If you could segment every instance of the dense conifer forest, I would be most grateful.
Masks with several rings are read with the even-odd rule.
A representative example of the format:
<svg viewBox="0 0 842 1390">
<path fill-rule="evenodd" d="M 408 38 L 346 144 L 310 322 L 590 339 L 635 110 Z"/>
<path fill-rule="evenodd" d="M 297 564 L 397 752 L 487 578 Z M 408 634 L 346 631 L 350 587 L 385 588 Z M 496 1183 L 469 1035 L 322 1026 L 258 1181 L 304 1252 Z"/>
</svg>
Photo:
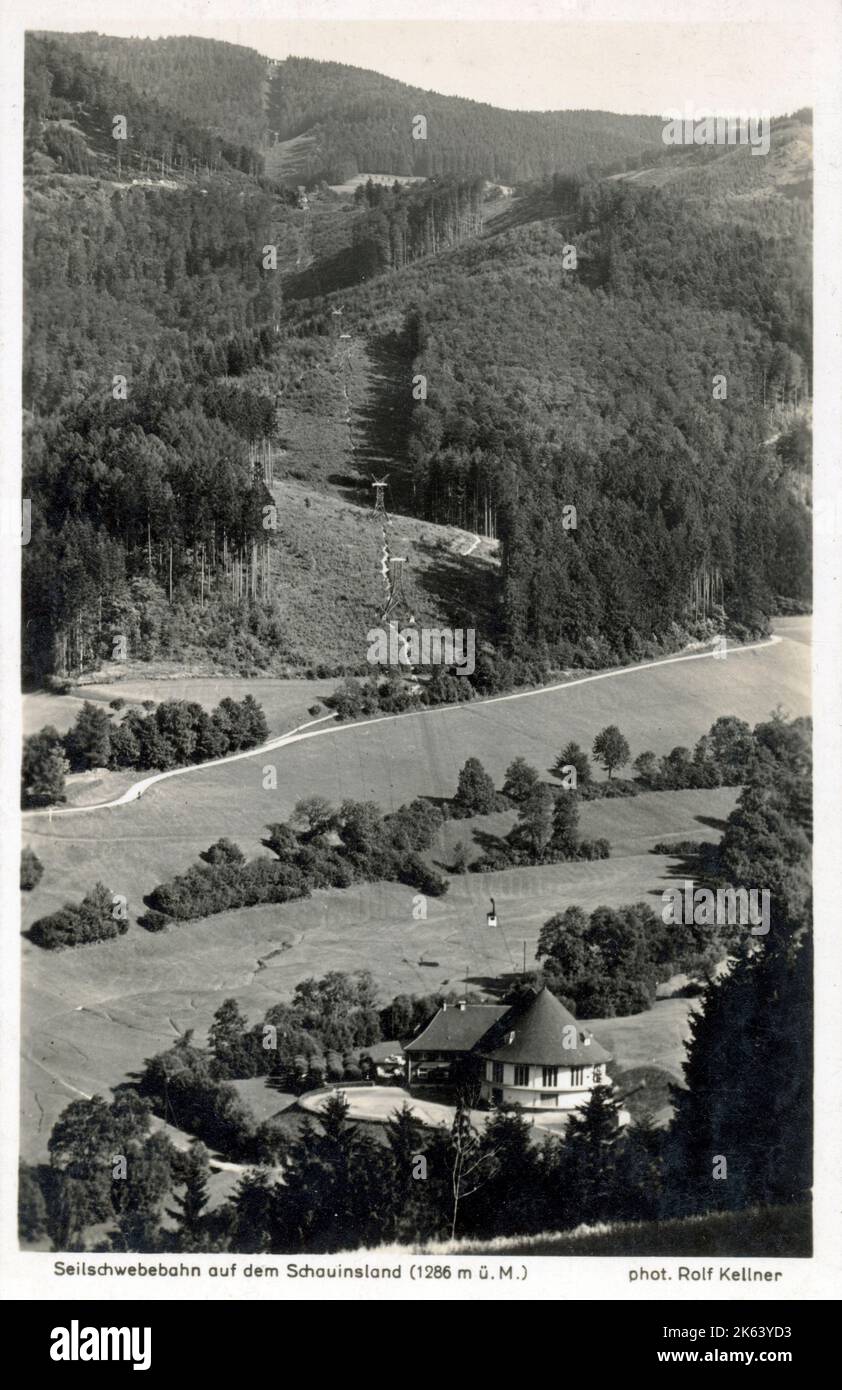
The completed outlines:
<svg viewBox="0 0 842 1390">
<path fill-rule="evenodd" d="M 297 139 L 316 120 L 320 130 L 375 131 L 412 88 L 354 69 L 293 59 L 273 68 L 251 52 L 198 40 L 130 41 L 81 35 L 29 37 L 27 57 L 26 164 L 25 494 L 34 500 L 24 568 L 25 652 L 29 677 L 77 675 L 110 659 L 117 633 L 140 661 L 204 650 L 249 675 L 267 668 L 284 641 L 283 606 L 273 574 L 272 466 L 285 444 L 276 413 L 292 399 L 323 415 L 338 322 L 373 351 L 388 343 L 402 389 L 380 405 L 393 413 L 392 503 L 405 513 L 500 540 L 502 569 L 487 575 L 500 618 L 485 640 L 506 655 L 562 666 L 633 659 L 722 628 L 759 633 L 773 611 L 809 603 L 810 210 L 801 179 L 784 187 L 746 151 L 646 151 L 658 178 L 648 184 L 609 176 L 628 163 L 628 140 L 651 140 L 653 122 L 594 113 L 514 114 L 425 93 L 459 146 L 452 173 L 402 186 L 369 181 L 344 200 L 312 187 L 309 198 L 263 172 L 261 112 L 280 138 Z M 807 115 L 774 126 L 784 156 L 806 145 Z M 579 153 L 541 143 L 554 130 L 589 132 Z M 397 149 L 369 157 L 363 140 L 357 164 L 407 169 Z M 500 201 L 486 175 L 517 180 L 516 197 Z M 745 168 L 751 198 L 734 196 L 735 168 Z M 127 140 L 111 139 L 115 113 L 127 119 Z M 293 454 L 284 461 L 295 477 L 308 477 Z M 518 164 L 518 140 L 535 158 Z M 476 151 L 496 150 L 493 170 Z M 243 114 L 236 131 L 225 111 Z"/>
<path fill-rule="evenodd" d="M 426 177 L 438 174 L 487 177 L 508 183 L 551 175 L 556 169 L 627 168 L 659 146 L 661 122 L 654 117 L 585 111 L 509 112 L 485 104 L 415 88 L 371 70 L 295 57 L 271 63 L 253 50 L 201 38 L 127 39 L 89 33 L 54 36 L 67 54 L 101 68 L 109 76 L 132 85 L 138 93 L 230 141 L 264 149 L 273 163 L 288 140 L 306 141 L 301 173 L 305 179 L 338 182 L 364 171 Z M 412 119 L 422 113 L 428 121 L 427 140 L 413 139 Z"/>
</svg>

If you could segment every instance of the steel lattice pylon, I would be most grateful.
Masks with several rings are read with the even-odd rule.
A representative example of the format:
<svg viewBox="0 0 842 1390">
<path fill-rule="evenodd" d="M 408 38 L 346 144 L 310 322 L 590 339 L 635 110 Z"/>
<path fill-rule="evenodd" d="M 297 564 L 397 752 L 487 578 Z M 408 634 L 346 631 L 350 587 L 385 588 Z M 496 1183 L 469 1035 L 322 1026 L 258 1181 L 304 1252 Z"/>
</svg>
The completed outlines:
<svg viewBox="0 0 842 1390">
<path fill-rule="evenodd" d="M 389 600 L 383 615 L 384 619 L 395 610 L 400 601 L 406 602 L 403 587 L 403 567 L 407 560 L 406 556 L 389 556 Z"/>
<path fill-rule="evenodd" d="M 372 487 L 375 491 L 374 511 L 375 515 L 379 514 L 388 520 L 388 514 L 385 505 L 385 489 L 388 484 L 388 474 L 382 479 L 372 481 Z"/>
</svg>

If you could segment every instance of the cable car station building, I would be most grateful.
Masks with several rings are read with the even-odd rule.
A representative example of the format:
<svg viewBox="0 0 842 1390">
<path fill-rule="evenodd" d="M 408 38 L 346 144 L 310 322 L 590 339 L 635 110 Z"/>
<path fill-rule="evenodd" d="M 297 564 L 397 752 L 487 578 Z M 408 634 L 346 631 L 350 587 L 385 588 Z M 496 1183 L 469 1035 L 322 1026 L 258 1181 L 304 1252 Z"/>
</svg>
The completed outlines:
<svg viewBox="0 0 842 1390">
<path fill-rule="evenodd" d="M 525 1110 L 571 1111 L 586 1105 L 596 1086 L 611 1085 L 606 1069 L 611 1057 L 589 1031 L 583 1028 L 546 987 L 511 1006 L 461 1003 L 443 1006 L 424 1029 L 402 1048 L 407 1062 L 407 1087 L 447 1082 L 452 1064 L 466 1057 L 474 1057 L 480 1075 L 481 1099 L 492 1106 L 519 1106 Z"/>
</svg>

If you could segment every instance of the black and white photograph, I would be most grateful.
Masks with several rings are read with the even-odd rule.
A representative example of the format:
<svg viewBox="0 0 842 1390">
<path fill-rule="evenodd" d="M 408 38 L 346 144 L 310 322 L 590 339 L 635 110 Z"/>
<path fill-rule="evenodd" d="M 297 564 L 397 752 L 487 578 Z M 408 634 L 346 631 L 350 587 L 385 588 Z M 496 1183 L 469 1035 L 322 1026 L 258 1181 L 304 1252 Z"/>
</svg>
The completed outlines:
<svg viewBox="0 0 842 1390">
<path fill-rule="evenodd" d="M 21 1073 L 4 1137 L 3 1181 L 17 1209 L 17 1244 L 0 1263 L 41 1277 L 41 1297 L 401 1299 L 621 1298 L 800 1298 L 832 1296 L 816 1184 L 840 1163 L 838 1046 L 815 1013 L 840 979 L 834 907 L 839 801 L 813 799 L 813 760 L 831 795 L 839 748 L 838 448 L 838 377 L 821 368 L 812 314 L 832 304 L 814 242 L 814 201 L 823 210 L 821 86 L 842 13 L 826 5 L 589 5 L 377 7 L 180 3 L 128 9 L 98 3 L 20 8 L 18 93 L 5 167 L 3 468 L 5 853 L 20 884 L 6 883 L 6 1077 Z M 85 1360 L 85 1337 L 75 1324 L 52 1358 Z M 718 1359 L 788 1358 L 738 1339 Z"/>
</svg>

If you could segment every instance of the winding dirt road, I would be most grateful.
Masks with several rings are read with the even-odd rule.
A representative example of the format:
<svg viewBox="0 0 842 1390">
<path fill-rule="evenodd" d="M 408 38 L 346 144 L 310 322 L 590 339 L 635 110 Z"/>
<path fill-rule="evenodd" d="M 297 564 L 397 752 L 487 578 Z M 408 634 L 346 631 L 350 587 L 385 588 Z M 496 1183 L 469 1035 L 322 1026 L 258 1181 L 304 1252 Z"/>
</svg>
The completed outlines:
<svg viewBox="0 0 842 1390">
<path fill-rule="evenodd" d="M 23 812 L 24 820 L 42 816 L 69 816 L 118 807 L 139 799 L 149 788 L 163 781 L 265 754 L 303 741 L 327 735 L 338 735 L 370 724 L 389 722 L 399 719 L 428 718 L 452 709 L 448 704 L 431 709 L 408 711 L 400 714 L 376 716 L 370 719 L 338 724 L 334 715 L 322 716 L 306 723 L 255 748 L 211 760 L 153 774 L 133 784 L 117 798 L 111 801 L 67 808 L 51 807 Z M 597 681 L 624 678 L 658 666 L 710 659 L 731 659 L 743 653 L 763 649 L 786 640 L 776 634 L 760 642 L 727 648 L 727 657 L 715 651 L 695 652 L 600 672 L 529 690 L 491 697 L 473 702 L 477 706 L 541 697 L 556 691 Z M 315 727 L 326 724 L 330 727 Z"/>
</svg>

